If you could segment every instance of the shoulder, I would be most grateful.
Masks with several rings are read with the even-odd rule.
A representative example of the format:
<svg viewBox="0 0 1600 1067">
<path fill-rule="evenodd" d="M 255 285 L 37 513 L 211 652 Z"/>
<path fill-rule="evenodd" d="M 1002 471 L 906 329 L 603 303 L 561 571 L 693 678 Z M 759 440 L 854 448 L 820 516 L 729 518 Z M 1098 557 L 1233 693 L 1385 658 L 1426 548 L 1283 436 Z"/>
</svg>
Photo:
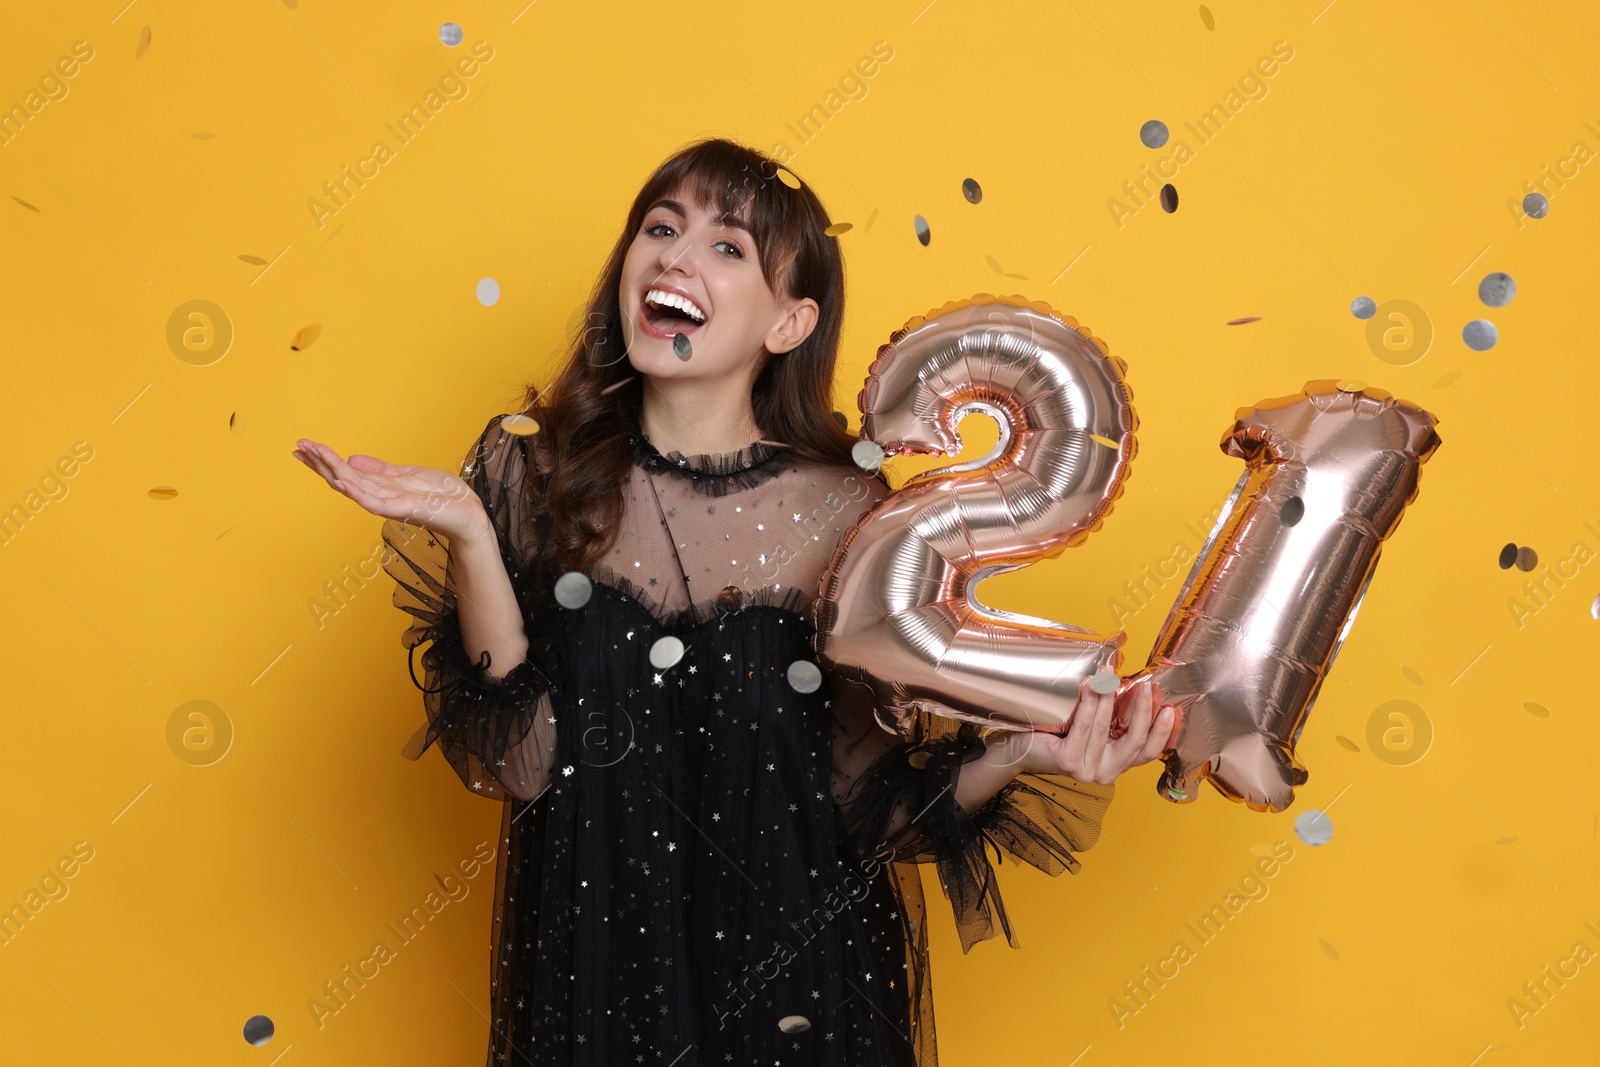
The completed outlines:
<svg viewBox="0 0 1600 1067">
<path fill-rule="evenodd" d="M 880 474 L 870 473 L 852 465 L 803 461 L 795 465 L 795 470 L 813 484 L 814 502 L 831 517 L 844 520 L 846 525 L 851 524 L 890 494 L 891 490 Z"/>
</svg>

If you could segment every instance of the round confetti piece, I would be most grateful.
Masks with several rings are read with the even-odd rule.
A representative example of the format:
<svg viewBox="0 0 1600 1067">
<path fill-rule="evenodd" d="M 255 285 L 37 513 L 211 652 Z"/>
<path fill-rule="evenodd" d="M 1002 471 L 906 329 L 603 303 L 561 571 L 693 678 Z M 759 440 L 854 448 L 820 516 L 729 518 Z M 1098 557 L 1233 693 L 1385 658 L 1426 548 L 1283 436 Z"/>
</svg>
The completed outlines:
<svg viewBox="0 0 1600 1067">
<path fill-rule="evenodd" d="M 1335 740 L 1343 747 L 1350 751 L 1359 753 L 1361 750 L 1358 744 L 1343 735 L 1335 735 Z"/>
<path fill-rule="evenodd" d="M 1500 569 L 1505 570 L 1509 569 L 1516 565 L 1518 553 L 1518 546 L 1514 543 L 1506 543 L 1500 552 L 1498 559 Z"/>
<path fill-rule="evenodd" d="M 1203 24 L 1208 31 L 1214 31 L 1215 26 L 1214 17 L 1207 6 L 1202 5 L 1199 9 L 1199 13 Z"/>
<path fill-rule="evenodd" d="M 789 665 L 786 673 L 788 684 L 798 693 L 812 693 L 820 688 L 822 681 L 822 673 L 818 665 L 810 661 L 796 660 Z"/>
<path fill-rule="evenodd" d="M 929 245 L 931 238 L 931 232 L 927 220 L 921 215 L 914 216 L 914 227 L 917 238 L 923 246 Z"/>
<path fill-rule="evenodd" d="M 255 1046 L 264 1045 L 271 1040 L 275 1033 L 275 1026 L 273 1022 L 268 1016 L 257 1014 L 247 1019 L 243 1029 L 243 1035 L 248 1044 Z"/>
<path fill-rule="evenodd" d="M 1305 510 L 1304 503 L 1301 497 L 1293 496 L 1281 506 L 1279 516 L 1282 526 L 1290 527 L 1294 526 L 1303 518 Z"/>
<path fill-rule="evenodd" d="M 679 638 L 671 636 L 667 636 L 659 639 L 652 645 L 648 655 L 651 665 L 659 669 L 669 668 L 681 660 L 684 654 L 685 646 Z"/>
<path fill-rule="evenodd" d="M 915 769 L 920 769 L 924 768 L 930 757 L 930 753 L 926 751 L 918 751 L 910 753 L 907 757 L 907 764 Z"/>
<path fill-rule="evenodd" d="M 1516 283 L 1510 275 L 1503 272 L 1495 272 L 1485 276 L 1480 282 L 1478 292 L 1480 300 L 1489 307 L 1504 307 L 1516 296 Z"/>
<path fill-rule="evenodd" d="M 1229 325 L 1235 325 L 1246 324 L 1261 321 L 1260 316 L 1251 316 L 1249 317 L 1243 317 L 1230 320 L 1225 324 Z"/>
<path fill-rule="evenodd" d="M 1335 961 L 1340 960 L 1340 954 L 1329 942 L 1324 939 L 1319 939 L 1319 946 L 1329 958 Z"/>
<path fill-rule="evenodd" d="M 560 576 L 554 584 L 554 596 L 560 606 L 570 609 L 578 609 L 588 602 L 592 594 L 592 581 L 585 575 L 574 570 Z"/>
<path fill-rule="evenodd" d="M 1535 192 L 1526 195 L 1523 200 L 1522 207 L 1527 216 L 1534 219 L 1542 219 L 1548 214 L 1549 206 L 1547 198 L 1542 194 Z"/>
<path fill-rule="evenodd" d="M 837 237 L 853 229 L 853 224 L 849 222 L 840 222 L 829 225 L 824 231 L 824 236 Z"/>
<path fill-rule="evenodd" d="M 1366 387 L 1366 381 L 1357 379 L 1345 379 L 1336 383 L 1336 387 L 1342 391 L 1349 392 L 1359 392 Z"/>
<path fill-rule="evenodd" d="M 536 420 L 524 414 L 505 415 L 500 421 L 501 428 L 507 432 L 519 436 L 528 436 L 538 433 L 540 428 Z"/>
<path fill-rule="evenodd" d="M 1371 297 L 1361 296 L 1353 300 L 1350 306 L 1351 313 L 1360 320 L 1366 320 L 1372 318 L 1376 310 L 1376 303 Z"/>
<path fill-rule="evenodd" d="M 1153 149 L 1162 148 L 1169 140 L 1169 130 L 1165 123 L 1156 119 L 1152 119 L 1145 122 L 1140 128 L 1139 135 L 1141 142 L 1147 147 Z"/>
<path fill-rule="evenodd" d="M 1165 212 L 1172 213 L 1176 211 L 1178 204 L 1178 194 L 1174 185 L 1169 183 L 1163 185 L 1159 193 L 1160 205 Z"/>
<path fill-rule="evenodd" d="M 486 277 L 479 280 L 476 286 L 476 297 L 483 306 L 492 306 L 497 303 L 500 297 L 500 288 L 498 282 L 492 278 Z"/>
<path fill-rule="evenodd" d="M 673 347 L 674 353 L 680 361 L 688 361 L 692 354 L 692 347 L 690 339 L 686 334 L 680 332 L 673 335 Z"/>
<path fill-rule="evenodd" d="M 1591 605 L 1590 611 L 1592 619 L 1600 620 L 1600 595 L 1597 596 Z"/>
<path fill-rule="evenodd" d="M 780 167 L 775 174 L 781 182 L 792 189 L 797 189 L 801 188 L 801 184 L 798 178 L 786 169 Z"/>
<path fill-rule="evenodd" d="M 1496 344 L 1498 337 L 1497 329 L 1492 322 L 1482 319 L 1477 319 L 1465 324 L 1462 333 L 1463 340 L 1469 348 L 1475 351 L 1487 351 Z"/>
<path fill-rule="evenodd" d="M 848 417 L 842 412 L 834 410 L 831 414 L 833 419 L 843 430 L 849 430 L 849 424 Z"/>
<path fill-rule="evenodd" d="M 1536 703 L 1529 702 L 1524 704 L 1525 710 L 1536 717 L 1547 718 L 1550 716 L 1550 712 L 1544 707 Z"/>
<path fill-rule="evenodd" d="M 1424 684 L 1421 674 L 1414 669 L 1408 666 L 1401 666 L 1401 672 L 1406 679 L 1419 686 Z"/>
<path fill-rule="evenodd" d="M 1322 811 L 1311 810 L 1302 813 L 1295 821 L 1294 827 L 1297 835 L 1306 845 L 1320 846 L 1329 842 L 1333 832 L 1333 823 Z"/>
<path fill-rule="evenodd" d="M 978 204 L 982 198 L 982 191 L 981 187 L 977 181 L 971 178 L 963 179 L 962 186 L 962 191 L 965 198 L 972 204 Z"/>
<path fill-rule="evenodd" d="M 1122 682 L 1120 678 L 1114 671 L 1104 670 L 1091 676 L 1089 680 L 1090 688 L 1095 692 L 1102 695 L 1114 693 Z"/>
<path fill-rule="evenodd" d="M 880 468 L 885 458 L 885 453 L 881 446 L 871 440 L 863 440 L 855 443 L 852 448 L 852 459 L 860 467 L 868 471 L 875 471 Z"/>
<path fill-rule="evenodd" d="M 1516 562 L 1517 569 L 1527 572 L 1535 568 L 1538 564 L 1537 552 L 1529 546 L 1521 546 L 1518 551 Z"/>
<path fill-rule="evenodd" d="M 779 1020 L 778 1026 L 781 1031 L 787 1034 L 799 1033 L 809 1029 L 811 1025 L 810 1020 L 800 1015 L 786 1016 Z"/>
<path fill-rule="evenodd" d="M 440 27 L 439 34 L 441 42 L 448 46 L 454 47 L 460 44 L 463 38 L 463 32 L 460 26 L 452 22 L 447 22 Z"/>
</svg>

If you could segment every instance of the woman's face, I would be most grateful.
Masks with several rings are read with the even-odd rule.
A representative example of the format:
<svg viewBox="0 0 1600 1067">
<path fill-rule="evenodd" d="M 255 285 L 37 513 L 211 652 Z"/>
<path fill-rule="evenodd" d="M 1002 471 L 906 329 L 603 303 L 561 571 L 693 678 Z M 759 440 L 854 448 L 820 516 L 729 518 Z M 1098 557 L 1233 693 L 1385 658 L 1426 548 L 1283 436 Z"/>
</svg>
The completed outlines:
<svg viewBox="0 0 1600 1067">
<path fill-rule="evenodd" d="M 660 379 L 743 378 L 753 382 L 767 354 L 786 352 L 802 343 L 817 321 L 816 301 L 774 296 L 763 275 L 753 237 L 738 217 L 713 219 L 711 211 L 677 191 L 648 209 L 625 257 L 619 296 L 629 363 L 641 374 Z M 693 303 L 698 313 L 644 299 L 654 290 L 670 292 Z M 681 360 L 674 350 L 673 334 L 684 333 L 692 346 L 689 360 Z"/>
</svg>

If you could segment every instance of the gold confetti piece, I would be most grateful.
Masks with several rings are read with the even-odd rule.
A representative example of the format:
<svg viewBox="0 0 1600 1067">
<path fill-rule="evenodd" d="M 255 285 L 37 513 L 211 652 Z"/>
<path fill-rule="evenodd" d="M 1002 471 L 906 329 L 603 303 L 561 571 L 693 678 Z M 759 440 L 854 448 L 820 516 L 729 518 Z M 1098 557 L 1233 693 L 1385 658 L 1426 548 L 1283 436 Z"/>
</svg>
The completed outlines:
<svg viewBox="0 0 1600 1067">
<path fill-rule="evenodd" d="M 1517 568 L 1525 572 L 1530 571 L 1538 565 L 1538 558 L 1535 550 L 1528 546 L 1521 546 L 1518 552 L 1516 562 Z"/>
<path fill-rule="evenodd" d="M 1433 384 L 1433 388 L 1442 388 L 1452 384 L 1461 377 L 1462 373 L 1459 369 L 1448 372 L 1442 376 Z"/>
<path fill-rule="evenodd" d="M 30 203 L 12 195 L 12 199 L 22 206 L 38 213 L 42 213 L 39 209 Z"/>
<path fill-rule="evenodd" d="M 1419 685 L 1424 684 L 1422 676 L 1416 671 L 1408 666 L 1401 666 L 1401 674 L 1414 684 Z"/>
<path fill-rule="evenodd" d="M 1206 6 L 1203 5 L 1199 7 L 1199 12 L 1202 23 L 1208 31 L 1214 31 L 1215 25 L 1214 19 L 1212 14 Z"/>
<path fill-rule="evenodd" d="M 148 490 L 148 494 L 152 499 L 165 500 L 175 499 L 179 492 L 175 488 L 168 486 L 158 486 Z"/>
<path fill-rule="evenodd" d="M 1261 321 L 1261 317 L 1252 316 L 1250 317 L 1244 317 L 1230 320 L 1225 324 L 1232 325 L 1246 324 Z"/>
<path fill-rule="evenodd" d="M 929 758 L 929 753 L 922 751 L 918 751 L 910 754 L 907 758 L 907 763 L 914 768 L 921 769 L 925 766 Z"/>
<path fill-rule="evenodd" d="M 833 223 L 824 230 L 825 236 L 835 237 L 843 234 L 849 231 L 853 228 L 853 224 L 848 222 Z"/>
<path fill-rule="evenodd" d="M 314 323 L 306 326 L 297 332 L 291 342 L 291 349 L 295 351 L 302 351 L 315 342 L 320 335 L 320 325 Z"/>
<path fill-rule="evenodd" d="M 757 443 L 773 447 L 784 448 L 790 447 L 785 443 L 767 439 L 758 439 Z"/>
<path fill-rule="evenodd" d="M 799 1015 L 792 1015 L 781 1018 L 778 1023 L 780 1030 L 787 1034 L 803 1032 L 811 1027 L 811 1022 L 806 1017 Z"/>
<path fill-rule="evenodd" d="M 1028 280 L 1027 276 L 1024 276 L 1016 273 L 1006 272 L 1003 276 L 1019 280 Z"/>
<path fill-rule="evenodd" d="M 1365 388 L 1367 383 L 1363 380 L 1357 379 L 1344 379 L 1336 383 L 1338 390 L 1349 392 L 1358 392 Z"/>
<path fill-rule="evenodd" d="M 780 276 L 782 273 L 796 257 L 798 250 L 791 252 L 773 272 L 775 277 Z"/>
<path fill-rule="evenodd" d="M 1350 751 L 1359 753 L 1361 750 L 1357 744 L 1343 735 L 1336 735 L 1335 740 L 1344 747 Z"/>
<path fill-rule="evenodd" d="M 292 10 L 297 9 L 298 5 L 298 0 L 283 0 L 284 6 Z"/>
<path fill-rule="evenodd" d="M 1546 718 L 1550 717 L 1550 712 L 1542 706 L 1535 703 L 1529 702 L 1524 704 L 1524 708 L 1531 714 L 1537 717 Z"/>
<path fill-rule="evenodd" d="M 781 182 L 790 188 L 797 190 L 801 188 L 801 184 L 798 178 L 784 168 L 780 167 L 777 171 L 776 175 Z"/>
<path fill-rule="evenodd" d="M 151 42 L 152 32 L 150 26 L 146 26 L 141 30 L 136 47 L 135 58 L 137 59 L 141 57 L 149 46 Z"/>
<path fill-rule="evenodd" d="M 262 266 L 266 265 L 267 260 L 255 255 L 245 254 L 241 254 L 238 258 L 242 261 L 251 265 Z"/>
<path fill-rule="evenodd" d="M 196 132 L 191 135 L 193 139 L 200 140 L 209 140 L 215 138 L 215 134 L 207 132 Z"/>
<path fill-rule="evenodd" d="M 986 255 L 985 258 L 988 264 L 995 273 L 999 274 L 1003 274 L 1003 270 L 998 262 L 994 257 Z"/>
<path fill-rule="evenodd" d="M 530 436 L 539 432 L 540 427 L 537 421 L 526 415 L 521 413 L 504 416 L 500 421 L 500 426 L 507 432 L 519 436 Z"/>
<path fill-rule="evenodd" d="M 1340 959 L 1340 954 L 1329 942 L 1324 939 L 1319 939 L 1319 946 L 1331 959 L 1336 961 Z"/>
<path fill-rule="evenodd" d="M 1118 442 L 1099 434 L 1091 433 L 1089 435 L 1090 439 L 1109 448 L 1116 449 L 1120 447 Z"/>
<path fill-rule="evenodd" d="M 864 232 L 870 231 L 871 228 L 876 219 L 880 215 L 876 208 L 873 212 L 864 226 Z"/>
<path fill-rule="evenodd" d="M 236 411 L 230 414 L 229 421 L 229 427 L 231 432 L 236 436 L 243 436 L 245 431 L 246 421 L 245 414 L 241 411 Z"/>
<path fill-rule="evenodd" d="M 600 395 L 606 395 L 619 389 L 635 379 L 631 376 L 602 389 Z"/>
</svg>

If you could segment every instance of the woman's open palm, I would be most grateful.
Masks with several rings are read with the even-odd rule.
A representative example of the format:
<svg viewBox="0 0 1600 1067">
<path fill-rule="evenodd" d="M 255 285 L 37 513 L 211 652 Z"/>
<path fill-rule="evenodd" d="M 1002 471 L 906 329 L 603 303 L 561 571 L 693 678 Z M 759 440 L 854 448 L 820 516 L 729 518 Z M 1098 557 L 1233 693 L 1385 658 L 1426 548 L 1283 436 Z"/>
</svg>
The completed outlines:
<svg viewBox="0 0 1600 1067">
<path fill-rule="evenodd" d="M 487 518 L 480 497 L 458 476 L 438 469 L 414 465 L 395 465 L 364 454 L 352 454 L 346 462 L 331 447 L 303 438 L 292 455 L 327 480 L 332 487 L 374 515 L 409 522 L 453 539 L 487 530 Z"/>
</svg>

